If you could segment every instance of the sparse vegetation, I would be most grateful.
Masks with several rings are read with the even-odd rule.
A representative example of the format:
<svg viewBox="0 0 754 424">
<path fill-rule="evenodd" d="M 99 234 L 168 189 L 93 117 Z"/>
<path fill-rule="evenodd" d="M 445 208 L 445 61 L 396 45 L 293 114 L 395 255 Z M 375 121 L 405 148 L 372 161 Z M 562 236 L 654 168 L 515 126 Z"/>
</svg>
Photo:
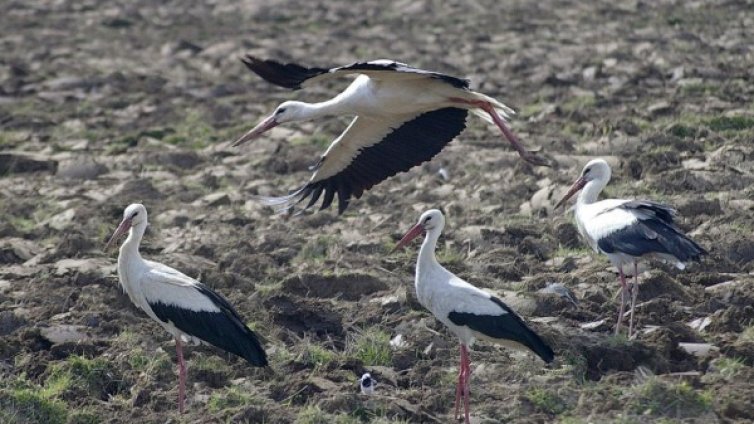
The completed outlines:
<svg viewBox="0 0 754 424">
<path fill-rule="evenodd" d="M 230 409 L 234 409 L 259 402 L 248 390 L 238 387 L 234 386 L 213 391 L 207 404 L 209 411 L 215 413 Z"/>
<path fill-rule="evenodd" d="M 698 392 L 686 383 L 667 383 L 654 376 L 635 388 L 632 396 L 628 401 L 629 410 L 636 414 L 665 416 L 673 418 L 696 417 L 709 410 L 712 403 L 712 392 Z"/>
<path fill-rule="evenodd" d="M 564 400 L 556 393 L 552 389 L 540 387 L 531 387 L 526 392 L 525 396 L 532 404 L 535 408 L 542 412 L 552 415 L 558 415 L 568 410 L 568 406 Z"/>
<path fill-rule="evenodd" d="M 347 353 L 363 362 L 366 366 L 388 366 L 391 364 L 392 352 L 390 345 L 390 337 L 388 333 L 376 328 L 371 327 L 361 331 L 356 334 L 347 349 Z"/>
<path fill-rule="evenodd" d="M 742 131 L 754 128 L 754 116 L 734 116 L 730 117 L 724 116 L 711 118 L 706 124 L 714 131 Z"/>
</svg>

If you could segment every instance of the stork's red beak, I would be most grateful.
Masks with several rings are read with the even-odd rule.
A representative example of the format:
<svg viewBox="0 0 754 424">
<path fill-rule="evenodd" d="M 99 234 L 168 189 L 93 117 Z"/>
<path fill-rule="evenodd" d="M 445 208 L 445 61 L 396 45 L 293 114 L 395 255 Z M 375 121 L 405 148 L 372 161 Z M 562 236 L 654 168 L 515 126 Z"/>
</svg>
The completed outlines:
<svg viewBox="0 0 754 424">
<path fill-rule="evenodd" d="M 232 143 L 233 148 L 234 147 L 238 146 L 258 137 L 267 131 L 273 128 L 279 124 L 275 119 L 274 114 L 265 119 L 260 123 L 245 134 L 241 137 Z"/>
<path fill-rule="evenodd" d="M 583 176 L 577 179 L 569 189 L 567 193 L 563 197 L 555 206 L 555 210 L 557 209 L 570 198 L 576 193 L 582 189 L 586 185 L 587 181 Z"/>
<path fill-rule="evenodd" d="M 131 227 L 132 223 L 132 219 L 127 218 L 122 221 L 108 241 L 104 249 L 106 252 L 111 247 L 112 243 L 125 233 L 128 232 Z"/>
<path fill-rule="evenodd" d="M 424 228 L 421 224 L 417 224 L 409 230 L 401 239 L 391 252 L 392 253 L 404 247 L 414 239 L 420 235 L 424 232 Z"/>
</svg>

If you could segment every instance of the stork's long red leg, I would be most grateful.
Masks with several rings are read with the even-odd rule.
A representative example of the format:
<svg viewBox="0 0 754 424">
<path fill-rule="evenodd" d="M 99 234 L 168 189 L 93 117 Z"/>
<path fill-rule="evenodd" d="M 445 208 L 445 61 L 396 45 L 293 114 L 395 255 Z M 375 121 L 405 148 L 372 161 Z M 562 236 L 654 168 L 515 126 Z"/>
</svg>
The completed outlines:
<svg viewBox="0 0 754 424">
<path fill-rule="evenodd" d="M 519 154 L 522 159 L 534 165 L 543 166 L 550 166 L 548 161 L 525 148 L 518 138 L 510 129 L 503 118 L 497 112 L 494 106 L 489 102 L 481 100 L 470 100 L 454 97 L 449 99 L 454 102 L 463 103 L 475 106 L 483 110 L 490 115 L 493 121 L 503 134 L 512 146 Z"/>
<path fill-rule="evenodd" d="M 625 310 L 626 299 L 628 290 L 626 280 L 621 266 L 618 267 L 619 272 L 621 287 L 621 300 L 616 326 L 615 333 L 619 334 L 620 329 L 622 322 L 623 317 Z"/>
<path fill-rule="evenodd" d="M 463 343 L 460 346 L 460 356 L 459 369 L 458 380 L 456 388 L 455 407 L 455 419 L 458 420 L 459 418 L 460 399 L 462 395 L 464 384 L 464 358 Z"/>
<path fill-rule="evenodd" d="M 464 384 L 463 391 L 465 424 L 470 424 L 470 409 L 469 405 L 470 399 L 470 361 L 468 349 L 465 345 L 462 345 L 464 360 Z"/>
<path fill-rule="evenodd" d="M 639 290 L 638 281 L 638 267 L 637 262 L 634 262 L 634 281 L 631 290 L 631 294 L 630 317 L 629 332 L 628 334 L 630 338 L 633 334 L 634 316 L 634 311 L 636 302 L 638 295 L 638 288 Z"/>
<path fill-rule="evenodd" d="M 175 338 L 176 342 L 176 349 L 179 368 L 179 399 L 178 401 L 179 411 L 182 415 L 184 412 L 185 389 L 186 379 L 186 369 L 184 360 L 183 356 L 182 347 L 180 336 Z"/>
</svg>

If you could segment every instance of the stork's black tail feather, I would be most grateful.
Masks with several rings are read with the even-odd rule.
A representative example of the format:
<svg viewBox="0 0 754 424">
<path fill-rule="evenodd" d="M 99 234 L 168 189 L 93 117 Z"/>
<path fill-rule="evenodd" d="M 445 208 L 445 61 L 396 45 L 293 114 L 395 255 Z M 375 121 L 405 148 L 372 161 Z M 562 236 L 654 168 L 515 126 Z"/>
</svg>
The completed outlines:
<svg viewBox="0 0 754 424">
<path fill-rule="evenodd" d="M 489 299 L 500 306 L 506 313 L 498 315 L 481 315 L 463 312 L 451 312 L 448 316 L 452 323 L 461 326 L 467 326 L 473 330 L 493 339 L 513 341 L 528 348 L 547 363 L 553 362 L 555 356 L 553 350 L 512 310 L 501 300 L 493 296 Z"/>
</svg>

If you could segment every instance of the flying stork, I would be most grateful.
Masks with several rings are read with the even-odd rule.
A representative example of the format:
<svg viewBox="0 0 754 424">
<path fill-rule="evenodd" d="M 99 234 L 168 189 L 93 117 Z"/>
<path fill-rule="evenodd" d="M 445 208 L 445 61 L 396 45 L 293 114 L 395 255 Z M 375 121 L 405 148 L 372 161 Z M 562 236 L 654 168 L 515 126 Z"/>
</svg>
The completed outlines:
<svg viewBox="0 0 754 424">
<path fill-rule="evenodd" d="M 326 116 L 355 116 L 345 131 L 332 142 L 313 168 L 314 173 L 307 183 L 287 196 L 260 198 L 264 203 L 284 211 L 309 197 L 305 210 L 312 206 L 324 195 L 320 210 L 328 208 L 337 193 L 339 214 L 345 211 L 352 197 L 360 198 L 363 192 L 390 177 L 431 159 L 465 129 L 467 115 L 469 111 L 496 125 L 523 159 L 535 165 L 547 165 L 547 161 L 525 149 L 506 123 L 507 118 L 514 113 L 508 106 L 486 95 L 470 90 L 468 80 L 412 67 L 405 64 L 389 60 L 378 60 L 331 68 L 309 68 L 292 63 L 284 64 L 271 60 L 261 60 L 251 55 L 242 60 L 250 70 L 270 83 L 290 89 L 296 89 L 337 76 L 352 74 L 360 74 L 345 90 L 330 100 L 317 103 L 286 101 L 279 105 L 272 114 L 233 143 L 237 146 L 250 141 L 276 126 L 288 122 L 309 120 Z"/>
<path fill-rule="evenodd" d="M 633 332 L 635 305 L 638 293 L 638 261 L 653 258 L 670 262 L 680 269 L 684 269 L 687 262 L 698 261 L 707 251 L 675 226 L 674 219 L 676 212 L 672 207 L 651 201 L 643 200 L 609 199 L 597 201 L 599 194 L 608 183 L 611 177 L 611 168 L 604 159 L 594 159 L 587 163 L 581 174 L 561 200 L 556 204 L 555 210 L 581 189 L 575 208 L 575 218 L 579 232 L 593 250 L 607 255 L 613 265 L 618 269 L 621 288 L 621 299 L 615 331 L 619 332 L 624 315 L 626 299 L 631 291 L 629 328 L 628 332 L 629 338 Z M 625 278 L 632 271 L 635 283 L 629 289 Z M 633 270 L 624 270 L 628 265 L 633 265 Z"/>
<path fill-rule="evenodd" d="M 426 233 L 416 264 L 415 285 L 418 300 L 426 308 L 441 322 L 447 326 L 460 340 L 460 362 L 458 380 L 456 388 L 455 411 L 456 419 L 459 419 L 459 400 L 463 397 L 465 422 L 469 424 L 469 385 L 470 369 L 469 348 L 476 339 L 482 339 L 516 349 L 531 350 L 548 364 L 554 360 L 554 352 L 515 312 L 498 298 L 470 284 L 456 276 L 439 264 L 435 256 L 436 244 L 445 224 L 444 216 L 439 210 L 434 209 L 423 212 L 417 224 L 406 233 L 393 250 L 402 248 L 419 235 Z"/>
<path fill-rule="evenodd" d="M 182 351 L 182 342 L 210 344 L 246 359 L 251 365 L 262 367 L 268 364 L 265 352 L 256 335 L 245 325 L 243 320 L 229 303 L 222 296 L 198 281 L 168 266 L 143 259 L 139 252 L 139 245 L 148 224 L 146 208 L 141 204 L 131 204 L 124 210 L 123 219 L 106 245 L 105 250 L 119 237 L 128 231 L 128 237 L 121 246 L 118 258 L 118 275 L 122 287 L 133 303 L 159 324 L 175 338 L 179 375 L 179 412 L 184 413 L 186 369 Z"/>
</svg>

